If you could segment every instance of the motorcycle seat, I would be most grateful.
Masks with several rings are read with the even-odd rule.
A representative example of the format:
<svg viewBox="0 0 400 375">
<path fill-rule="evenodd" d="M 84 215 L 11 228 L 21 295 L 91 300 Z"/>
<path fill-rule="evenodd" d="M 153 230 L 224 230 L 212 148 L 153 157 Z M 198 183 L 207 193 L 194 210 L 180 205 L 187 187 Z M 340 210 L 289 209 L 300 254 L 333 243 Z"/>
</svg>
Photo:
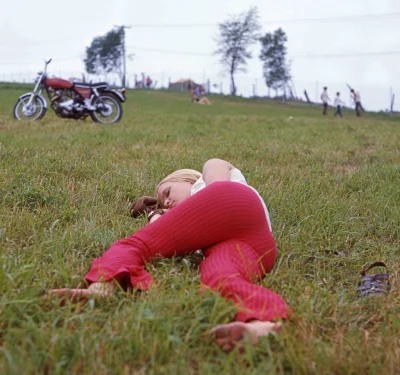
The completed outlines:
<svg viewBox="0 0 400 375">
<path fill-rule="evenodd" d="M 73 84 L 78 87 L 95 88 L 107 87 L 109 86 L 107 82 L 89 83 L 85 83 L 77 82 Z"/>
</svg>

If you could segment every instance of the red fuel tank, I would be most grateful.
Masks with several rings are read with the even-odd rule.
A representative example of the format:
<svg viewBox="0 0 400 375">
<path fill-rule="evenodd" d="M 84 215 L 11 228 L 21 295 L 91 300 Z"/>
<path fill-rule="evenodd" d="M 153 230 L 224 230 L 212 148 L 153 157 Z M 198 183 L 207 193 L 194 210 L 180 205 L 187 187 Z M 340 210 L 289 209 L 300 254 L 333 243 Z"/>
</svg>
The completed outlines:
<svg viewBox="0 0 400 375">
<path fill-rule="evenodd" d="M 46 85 L 54 89 L 68 89 L 72 88 L 73 84 L 73 83 L 67 80 L 62 79 L 58 78 L 47 78 L 45 82 Z"/>
</svg>

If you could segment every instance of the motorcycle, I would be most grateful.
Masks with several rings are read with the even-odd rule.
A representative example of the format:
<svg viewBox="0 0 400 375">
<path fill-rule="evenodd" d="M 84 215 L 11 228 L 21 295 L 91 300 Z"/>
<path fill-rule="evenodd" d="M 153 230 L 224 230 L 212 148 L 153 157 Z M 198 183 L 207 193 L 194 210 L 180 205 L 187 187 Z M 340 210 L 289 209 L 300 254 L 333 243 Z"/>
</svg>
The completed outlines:
<svg viewBox="0 0 400 375">
<path fill-rule="evenodd" d="M 62 118 L 83 119 L 89 116 L 96 122 L 109 124 L 117 122 L 121 119 L 123 112 L 121 103 L 126 102 L 126 89 L 116 89 L 110 88 L 106 82 L 94 83 L 73 82 L 59 78 L 49 78 L 46 73 L 48 64 L 53 60 L 49 59 L 45 64 L 43 72 L 39 72 L 35 82 L 35 86 L 33 91 L 20 96 L 14 108 L 14 118 L 18 120 L 27 120 L 32 121 L 39 120 L 45 116 L 48 107 L 48 103 L 42 93 L 45 90 L 49 99 L 51 107 L 55 111 L 56 115 Z"/>
</svg>

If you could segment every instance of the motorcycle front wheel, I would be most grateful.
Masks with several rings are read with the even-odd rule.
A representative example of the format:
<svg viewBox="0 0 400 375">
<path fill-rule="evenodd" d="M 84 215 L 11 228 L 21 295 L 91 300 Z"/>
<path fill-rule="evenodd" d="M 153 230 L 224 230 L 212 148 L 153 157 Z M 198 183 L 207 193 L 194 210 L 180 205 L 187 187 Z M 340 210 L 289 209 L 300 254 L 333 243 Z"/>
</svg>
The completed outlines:
<svg viewBox="0 0 400 375">
<path fill-rule="evenodd" d="M 20 97 L 13 110 L 14 118 L 18 120 L 33 121 L 41 119 L 45 115 L 46 111 L 46 105 L 42 98 L 38 96 L 34 96 L 30 104 L 29 103 L 32 94 L 28 93 Z"/>
<path fill-rule="evenodd" d="M 110 94 L 100 94 L 94 101 L 92 105 L 96 107 L 96 109 L 90 113 L 91 117 L 95 122 L 107 124 L 111 124 L 120 121 L 123 112 L 122 107 L 120 102 L 114 95 Z"/>
</svg>

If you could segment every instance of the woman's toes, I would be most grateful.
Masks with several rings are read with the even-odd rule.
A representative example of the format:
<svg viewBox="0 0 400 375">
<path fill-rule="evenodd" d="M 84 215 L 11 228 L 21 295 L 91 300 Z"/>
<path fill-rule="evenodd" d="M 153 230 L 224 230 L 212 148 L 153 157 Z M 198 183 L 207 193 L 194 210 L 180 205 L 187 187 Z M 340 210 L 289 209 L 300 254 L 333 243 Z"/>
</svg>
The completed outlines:
<svg viewBox="0 0 400 375">
<path fill-rule="evenodd" d="M 224 352 L 228 352 L 234 349 L 237 344 L 242 341 L 244 337 L 247 332 L 247 327 L 245 323 L 239 322 L 235 322 L 228 324 L 224 325 L 220 325 L 216 327 L 211 331 L 215 336 L 215 342 Z"/>
</svg>

